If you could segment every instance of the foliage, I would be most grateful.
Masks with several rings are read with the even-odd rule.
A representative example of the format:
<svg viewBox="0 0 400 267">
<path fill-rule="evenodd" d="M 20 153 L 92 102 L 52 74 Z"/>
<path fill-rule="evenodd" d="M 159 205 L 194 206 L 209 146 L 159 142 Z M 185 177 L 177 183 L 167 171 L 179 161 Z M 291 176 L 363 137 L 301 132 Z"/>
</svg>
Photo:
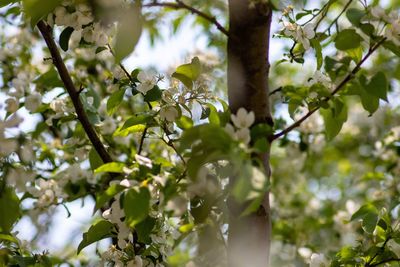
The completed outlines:
<svg viewBox="0 0 400 267">
<path fill-rule="evenodd" d="M 312 8 L 297 5 L 282 7 L 280 1 L 272 1 L 282 29 L 274 33 L 275 40 L 281 39 L 289 45 L 279 61 L 272 64 L 270 81 L 279 88 L 270 94 L 275 123 L 273 127 L 257 121 L 253 111 L 242 108 L 232 115 L 218 74 L 225 71 L 227 1 L 60 1 L 8 0 L 0 4 L 0 43 L 1 97 L 5 103 L 0 124 L 0 266 L 39 266 L 104 264 L 108 266 L 226 266 L 226 248 L 229 210 L 227 199 L 233 199 L 246 207 L 238 216 L 256 213 L 266 193 L 270 190 L 273 222 L 272 266 L 396 266 L 400 260 L 399 197 L 400 155 L 400 115 L 398 103 L 400 71 L 400 22 L 397 2 L 385 7 L 377 1 L 327 1 Z M 127 69 L 124 64 L 145 32 L 154 43 L 162 36 L 157 27 L 166 20 L 176 32 L 192 12 L 195 16 L 194 25 L 200 26 L 221 58 L 213 61 L 200 52 L 170 72 L 161 74 L 153 70 Z M 56 207 L 87 197 L 94 200 L 94 215 L 73 254 L 65 258 L 62 252 L 46 253 L 36 239 L 24 241 L 14 229 L 18 222 L 28 217 L 36 227 L 37 235 L 44 235 L 47 230 L 40 217 L 50 216 Z M 86 247 L 103 239 L 111 239 L 112 245 L 92 256 Z M 253 155 L 269 152 L 271 156 L 272 179 L 263 169 L 261 159 Z M 32 131 L 25 132 L 20 129 L 29 118 L 39 118 Z M 259 1 L 249 1 L 249 5 L 256 5 Z"/>
</svg>

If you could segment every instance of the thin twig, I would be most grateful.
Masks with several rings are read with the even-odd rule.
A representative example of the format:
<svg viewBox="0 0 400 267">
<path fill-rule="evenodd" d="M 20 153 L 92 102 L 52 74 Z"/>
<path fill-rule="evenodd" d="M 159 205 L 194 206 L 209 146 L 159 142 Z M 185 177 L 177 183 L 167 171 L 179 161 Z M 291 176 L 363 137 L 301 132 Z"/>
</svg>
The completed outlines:
<svg viewBox="0 0 400 267">
<path fill-rule="evenodd" d="M 371 264 L 379 254 L 383 253 L 385 249 L 385 247 L 390 239 L 391 239 L 391 236 L 388 236 L 385 240 L 383 244 L 380 248 L 375 254 L 365 265 L 365 267 L 377 266 L 378 265 L 382 263 L 379 263 Z"/>
<path fill-rule="evenodd" d="M 341 17 L 351 4 L 353 0 L 349 0 L 346 4 L 343 9 L 339 14 L 331 23 L 323 32 L 330 32 L 331 27 L 337 23 L 340 17 Z"/>
<path fill-rule="evenodd" d="M 366 60 L 374 53 L 376 49 L 386 41 L 386 38 L 382 38 L 381 40 L 372 47 L 370 48 L 368 52 L 364 57 L 354 68 L 343 80 L 331 93 L 330 96 L 329 96 L 322 100 L 326 102 L 328 101 L 342 89 L 343 89 L 346 84 L 354 78 L 356 73 L 361 69 L 361 67 Z M 320 105 L 311 110 L 301 118 L 285 129 L 278 133 L 274 135 L 270 138 L 270 142 L 281 137 L 287 134 L 293 130 L 298 127 L 307 119 L 318 110 L 320 109 Z"/>
<path fill-rule="evenodd" d="M 119 67 L 123 70 L 128 79 L 133 83 L 133 79 L 129 72 L 127 70 L 122 63 L 119 63 Z M 115 57 L 114 51 L 112 49 L 110 45 L 111 44 L 107 44 L 107 46 L 111 54 Z"/>
<path fill-rule="evenodd" d="M 140 155 L 143 149 L 143 146 L 144 142 L 148 129 L 147 127 L 146 127 L 143 132 L 141 137 L 139 146 L 137 154 L 139 154 Z"/>
<path fill-rule="evenodd" d="M 43 21 L 39 21 L 37 25 L 50 51 L 51 57 L 52 55 L 53 62 L 68 93 L 74 106 L 78 119 L 81 123 L 90 141 L 101 158 L 104 163 L 108 163 L 113 161 L 110 155 L 101 141 L 95 130 L 91 124 L 86 113 L 83 105 L 80 99 L 79 92 L 75 87 L 72 80 L 70 75 L 62 59 L 56 44 L 53 39 L 52 28 Z"/>
<path fill-rule="evenodd" d="M 203 18 L 216 26 L 217 29 L 227 36 L 229 36 L 229 31 L 219 23 L 215 17 L 205 13 L 193 7 L 186 4 L 179 0 L 176 0 L 176 3 L 172 2 L 161 2 L 155 1 L 151 3 L 145 4 L 144 3 L 143 7 L 167 7 L 175 9 L 185 9 L 191 12 L 192 13 L 197 15 Z"/>
<path fill-rule="evenodd" d="M 373 267 L 381 265 L 386 263 L 393 262 L 400 262 L 400 259 L 396 258 L 390 258 L 383 260 L 379 262 L 369 265 L 369 267 Z"/>
<path fill-rule="evenodd" d="M 283 90 L 283 87 L 282 86 L 274 90 L 269 93 L 269 96 L 271 96 Z"/>
</svg>

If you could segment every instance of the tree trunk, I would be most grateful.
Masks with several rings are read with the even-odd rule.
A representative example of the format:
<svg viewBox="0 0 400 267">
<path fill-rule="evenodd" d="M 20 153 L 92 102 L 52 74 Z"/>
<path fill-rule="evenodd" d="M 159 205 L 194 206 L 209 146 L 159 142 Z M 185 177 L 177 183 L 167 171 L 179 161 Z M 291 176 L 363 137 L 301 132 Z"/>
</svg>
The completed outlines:
<svg viewBox="0 0 400 267">
<path fill-rule="evenodd" d="M 272 13 L 271 6 L 265 1 L 260 1 L 254 7 L 250 7 L 249 0 L 229 0 L 229 11 L 230 15 L 229 22 L 228 55 L 228 94 L 231 111 L 235 113 L 241 107 L 254 111 L 257 123 L 267 123 L 272 125 L 272 119 L 268 100 L 269 90 L 268 86 L 269 64 L 268 58 L 270 29 Z M 237 203 L 232 199 L 228 200 L 228 206 L 230 211 L 229 222 L 228 247 L 228 255 L 229 267 L 265 267 L 269 265 L 269 256 L 271 233 L 271 226 L 269 199 L 268 192 L 257 212 L 245 217 L 238 217 L 244 209 L 244 205 Z M 258 155 L 263 161 L 266 173 L 270 178 L 269 153 Z"/>
</svg>

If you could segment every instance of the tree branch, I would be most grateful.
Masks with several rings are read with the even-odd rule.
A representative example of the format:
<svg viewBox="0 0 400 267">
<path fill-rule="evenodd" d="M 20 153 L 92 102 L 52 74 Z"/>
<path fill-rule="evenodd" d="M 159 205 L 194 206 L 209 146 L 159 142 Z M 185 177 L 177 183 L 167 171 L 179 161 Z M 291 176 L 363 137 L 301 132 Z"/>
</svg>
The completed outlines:
<svg viewBox="0 0 400 267">
<path fill-rule="evenodd" d="M 326 102 L 333 98 L 341 89 L 343 89 L 346 84 L 354 78 L 356 73 L 361 69 L 361 67 L 366 60 L 376 51 L 376 49 L 386 41 L 386 38 L 382 38 L 382 39 L 369 49 L 368 53 L 365 56 L 343 80 L 331 93 L 330 96 L 329 96 L 322 100 Z M 287 134 L 293 130 L 298 127 L 307 119 L 318 110 L 320 109 L 320 106 L 316 107 L 316 108 L 309 110 L 309 112 L 297 121 L 285 129 L 278 133 L 274 135 L 270 138 L 270 141 L 273 141 Z"/>
<path fill-rule="evenodd" d="M 389 258 L 384 260 L 383 260 L 379 262 L 375 263 L 371 265 L 368 266 L 372 267 L 377 266 L 387 263 L 392 262 L 400 262 L 400 259 L 396 258 Z"/>
<path fill-rule="evenodd" d="M 79 91 L 75 87 L 72 80 L 70 75 L 62 59 L 56 44 L 53 39 L 52 28 L 43 21 L 39 21 L 37 25 L 50 51 L 52 58 L 53 62 L 68 93 L 71 99 L 78 117 L 78 119 L 82 125 L 90 141 L 101 158 L 105 164 L 113 161 L 110 155 L 107 151 L 89 120 L 79 96 Z"/>
<path fill-rule="evenodd" d="M 375 254 L 365 265 L 365 267 L 377 266 L 388 261 L 384 260 L 380 262 L 372 264 L 371 264 L 379 254 L 383 253 L 385 249 L 385 247 L 391 238 L 389 235 L 385 240 L 382 246 Z"/>
<path fill-rule="evenodd" d="M 216 19 L 216 18 L 197 9 L 184 3 L 180 0 L 176 0 L 176 2 L 159 2 L 156 0 L 154 2 L 142 5 L 144 6 L 142 7 L 168 7 L 174 9 L 185 9 L 191 12 L 192 13 L 197 15 L 203 18 L 216 26 L 219 31 L 220 31 L 227 36 L 229 36 L 229 31 L 219 23 Z"/>
<path fill-rule="evenodd" d="M 340 17 L 341 17 L 351 4 L 353 0 L 349 0 L 346 4 L 342 10 L 339 14 L 323 32 L 329 32 L 330 34 L 330 31 L 331 27 L 337 23 Z"/>
</svg>

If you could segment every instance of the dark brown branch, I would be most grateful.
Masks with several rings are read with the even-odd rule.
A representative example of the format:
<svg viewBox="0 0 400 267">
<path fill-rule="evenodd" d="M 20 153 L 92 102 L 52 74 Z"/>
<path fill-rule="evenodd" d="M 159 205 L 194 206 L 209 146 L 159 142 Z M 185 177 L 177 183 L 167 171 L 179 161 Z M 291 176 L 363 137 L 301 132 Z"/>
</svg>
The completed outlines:
<svg viewBox="0 0 400 267">
<path fill-rule="evenodd" d="M 137 153 L 138 154 L 140 155 L 143 149 L 144 142 L 148 129 L 147 127 L 146 127 L 143 132 L 140 140 L 139 147 Z"/>
<path fill-rule="evenodd" d="M 143 7 L 166 7 L 174 9 L 185 9 L 191 12 L 192 13 L 197 15 L 203 18 L 216 26 L 219 31 L 220 31 L 227 36 L 229 36 L 229 31 L 220 24 L 216 19 L 216 18 L 197 9 L 193 7 L 186 4 L 179 0 L 175 0 L 177 1 L 175 3 L 171 2 L 161 2 L 155 1 L 151 3 L 145 4 L 144 3 Z"/>
<path fill-rule="evenodd" d="M 346 84 L 354 78 L 356 73 L 361 69 L 361 67 L 364 63 L 376 50 L 376 49 L 386 41 L 386 38 L 382 38 L 381 40 L 372 47 L 370 48 L 368 52 L 364 57 L 354 68 L 343 80 L 331 93 L 330 96 L 329 96 L 322 100 L 326 102 L 333 98 L 341 89 L 343 89 Z M 312 109 L 305 115 L 302 118 L 295 122 L 287 128 L 276 134 L 272 136 L 273 137 L 269 140 L 272 141 L 281 137 L 287 134 L 293 130 L 298 127 L 307 119 L 318 110 L 320 109 L 320 106 L 317 107 L 313 109 Z"/>
<path fill-rule="evenodd" d="M 381 265 L 386 263 L 393 262 L 400 262 L 400 259 L 396 258 L 390 258 L 383 260 L 379 262 L 369 265 L 368 266 L 372 267 Z"/>
<path fill-rule="evenodd" d="M 78 117 L 78 119 L 82 125 L 90 141 L 101 158 L 105 164 L 113 161 L 110 155 L 107 151 L 89 120 L 79 96 L 79 91 L 75 87 L 72 80 L 70 75 L 62 59 L 56 44 L 53 39 L 52 28 L 42 21 L 39 21 L 37 25 L 50 51 L 54 64 L 67 91 L 71 99 Z"/>
<path fill-rule="evenodd" d="M 365 267 L 377 266 L 385 262 L 385 261 L 380 262 L 372 264 L 376 257 L 383 253 L 385 249 L 385 247 L 391 238 L 389 235 L 385 240 L 383 244 L 380 248 L 375 254 L 365 265 Z"/>
<path fill-rule="evenodd" d="M 271 96 L 277 93 L 282 91 L 283 89 L 282 85 L 281 87 L 278 88 L 274 90 L 269 93 L 269 96 Z"/>
</svg>

